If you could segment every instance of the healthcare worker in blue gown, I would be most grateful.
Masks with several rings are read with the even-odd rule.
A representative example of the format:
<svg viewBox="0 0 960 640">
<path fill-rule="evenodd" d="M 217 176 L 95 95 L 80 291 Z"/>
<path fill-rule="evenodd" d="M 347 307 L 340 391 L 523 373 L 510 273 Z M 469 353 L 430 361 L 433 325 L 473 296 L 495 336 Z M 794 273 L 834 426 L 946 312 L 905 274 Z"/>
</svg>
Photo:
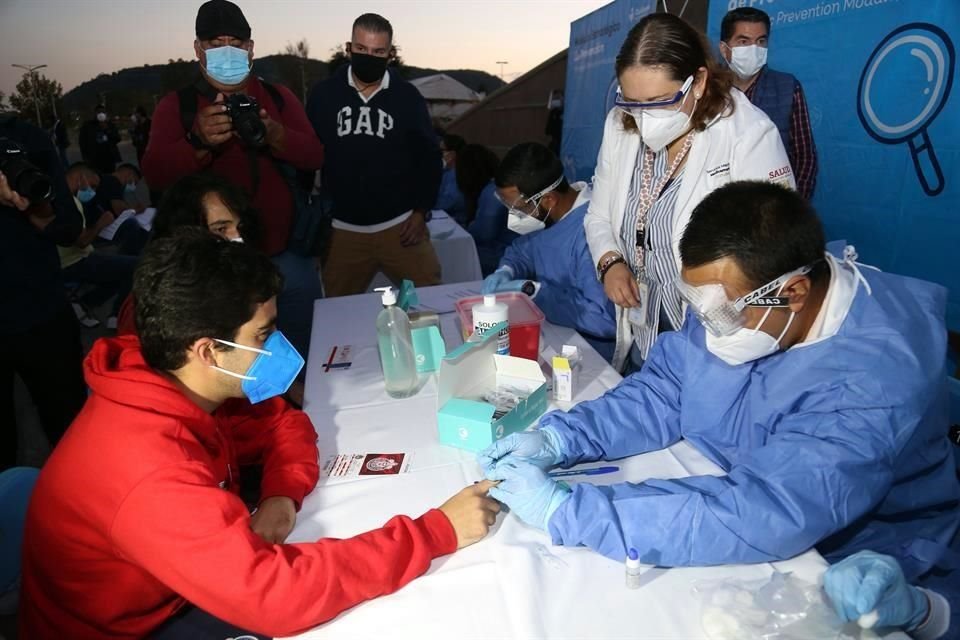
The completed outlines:
<svg viewBox="0 0 960 640">
<path fill-rule="evenodd" d="M 815 546 L 831 562 L 866 548 L 896 558 L 909 581 L 937 565 L 960 522 L 960 492 L 947 430 L 945 290 L 940 286 L 856 265 L 852 254 L 842 261 L 825 254 L 823 232 L 815 213 L 797 193 L 769 183 L 728 183 L 705 198 L 695 209 L 680 244 L 682 268 L 678 285 L 690 311 L 681 330 L 659 336 L 645 367 L 599 399 L 542 417 L 538 429 L 506 437 L 478 456 L 488 478 L 503 481 L 490 492 L 525 522 L 548 531 L 556 545 L 584 545 L 620 562 L 633 547 L 645 563 L 667 566 L 765 562 L 793 557 Z M 571 489 L 545 476 L 545 469 L 599 460 L 612 460 L 668 447 L 683 439 L 727 472 L 723 477 L 702 476 L 597 486 L 581 482 Z"/>
<path fill-rule="evenodd" d="M 532 142 L 518 145 L 509 150 L 499 165 L 495 178 L 496 196 L 508 210 L 508 228 L 521 235 L 505 251 L 496 271 L 484 280 L 483 293 L 521 291 L 532 297 L 550 323 L 574 329 L 608 362 L 612 359 L 616 342 L 616 323 L 614 307 L 597 278 L 582 223 L 589 205 L 591 190 L 585 183 L 567 184 L 561 162 L 546 146 Z"/>
</svg>

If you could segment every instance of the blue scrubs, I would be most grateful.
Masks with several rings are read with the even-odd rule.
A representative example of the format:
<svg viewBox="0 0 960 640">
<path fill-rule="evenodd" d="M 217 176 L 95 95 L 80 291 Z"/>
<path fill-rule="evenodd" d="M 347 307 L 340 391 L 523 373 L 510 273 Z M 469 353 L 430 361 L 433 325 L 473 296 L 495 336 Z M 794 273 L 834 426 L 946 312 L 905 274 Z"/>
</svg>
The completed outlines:
<svg viewBox="0 0 960 640">
<path fill-rule="evenodd" d="M 467 223 L 466 207 L 463 195 L 456 183 L 456 173 L 454 168 L 446 168 L 443 172 L 437 198 L 437 201 L 434 208 L 444 211 L 462 226 L 466 227 Z"/>
<path fill-rule="evenodd" d="M 495 183 L 491 180 L 484 188 L 479 196 L 475 217 L 468 227 L 468 231 L 474 238 L 484 278 L 496 269 L 505 250 L 519 235 L 509 230 L 507 226 L 508 215 L 507 210 L 495 196 Z"/>
<path fill-rule="evenodd" d="M 872 296 L 861 285 L 837 334 L 734 368 L 706 350 L 704 327 L 689 314 L 681 331 L 662 334 L 651 351 L 645 367 L 599 399 L 580 404 L 568 413 L 553 412 L 540 421 L 559 435 L 566 455 L 564 466 L 591 460 L 612 460 L 670 446 L 683 438 L 727 472 L 725 477 L 704 476 L 600 486 L 581 483 L 551 517 L 548 528 L 556 544 L 588 546 L 619 562 L 631 547 L 638 549 L 644 563 L 671 566 L 766 562 L 791 558 L 815 546 L 832 562 L 865 548 L 896 557 L 910 581 L 933 567 L 960 524 L 960 492 L 947 430 L 947 393 L 945 369 L 944 288 L 905 277 L 865 270 Z"/>
<path fill-rule="evenodd" d="M 590 202 L 586 202 L 568 212 L 561 220 L 550 227 L 518 238 L 505 250 L 500 265 L 512 267 L 514 278 L 537 280 L 541 285 L 534 301 L 551 323 L 575 329 L 609 362 L 612 358 L 615 346 L 616 326 L 614 305 L 607 297 L 597 277 L 585 236 L 583 221 Z"/>
</svg>

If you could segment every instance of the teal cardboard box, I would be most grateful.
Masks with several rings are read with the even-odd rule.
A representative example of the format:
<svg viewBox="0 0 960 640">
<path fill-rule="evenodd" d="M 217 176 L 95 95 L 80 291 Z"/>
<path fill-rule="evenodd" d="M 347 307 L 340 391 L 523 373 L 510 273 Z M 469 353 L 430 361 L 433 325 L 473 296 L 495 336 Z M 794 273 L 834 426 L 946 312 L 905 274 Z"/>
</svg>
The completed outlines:
<svg viewBox="0 0 960 640">
<path fill-rule="evenodd" d="M 525 429 L 545 412 L 547 405 L 546 381 L 538 363 L 528 359 L 500 355 L 496 354 L 498 330 L 491 329 L 483 336 L 472 336 L 460 347 L 450 352 L 441 361 L 438 387 L 438 429 L 441 443 L 471 451 L 481 450 L 496 440 Z M 499 419 L 494 419 L 495 407 L 482 399 L 485 393 L 504 386 L 524 390 L 527 394 L 516 407 Z"/>
</svg>

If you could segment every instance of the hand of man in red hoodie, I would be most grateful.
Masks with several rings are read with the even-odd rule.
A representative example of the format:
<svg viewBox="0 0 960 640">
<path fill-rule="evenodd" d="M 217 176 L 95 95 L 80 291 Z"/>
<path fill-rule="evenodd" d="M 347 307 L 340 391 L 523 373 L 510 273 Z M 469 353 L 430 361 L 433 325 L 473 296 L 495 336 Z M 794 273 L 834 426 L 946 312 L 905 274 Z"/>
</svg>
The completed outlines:
<svg viewBox="0 0 960 640">
<path fill-rule="evenodd" d="M 270 544 L 282 544 L 291 532 L 296 522 L 296 509 L 294 501 L 290 497 L 278 496 L 273 496 L 262 501 L 258 509 L 251 519 L 251 529 Z"/>
</svg>

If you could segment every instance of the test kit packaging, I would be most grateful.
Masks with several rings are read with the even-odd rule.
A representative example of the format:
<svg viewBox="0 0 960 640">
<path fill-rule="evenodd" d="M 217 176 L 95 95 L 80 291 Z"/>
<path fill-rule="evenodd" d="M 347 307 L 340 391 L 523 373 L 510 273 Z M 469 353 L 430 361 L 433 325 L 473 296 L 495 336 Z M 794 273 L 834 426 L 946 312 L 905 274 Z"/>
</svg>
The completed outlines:
<svg viewBox="0 0 960 640">
<path fill-rule="evenodd" d="M 490 330 L 482 336 L 472 335 L 463 345 L 447 354 L 441 362 L 438 385 L 438 428 L 441 444 L 478 452 L 499 438 L 523 430 L 543 414 L 547 407 L 547 395 L 546 380 L 537 361 L 497 354 L 498 330 Z M 495 417 L 496 406 L 483 400 L 484 396 L 500 388 L 521 389 L 525 394 L 510 411 L 499 417 Z"/>
<path fill-rule="evenodd" d="M 553 378 L 553 396 L 556 401 L 572 402 L 578 386 L 580 355 L 579 349 L 575 346 L 563 345 L 561 355 L 553 356 L 552 360 Z"/>
</svg>

